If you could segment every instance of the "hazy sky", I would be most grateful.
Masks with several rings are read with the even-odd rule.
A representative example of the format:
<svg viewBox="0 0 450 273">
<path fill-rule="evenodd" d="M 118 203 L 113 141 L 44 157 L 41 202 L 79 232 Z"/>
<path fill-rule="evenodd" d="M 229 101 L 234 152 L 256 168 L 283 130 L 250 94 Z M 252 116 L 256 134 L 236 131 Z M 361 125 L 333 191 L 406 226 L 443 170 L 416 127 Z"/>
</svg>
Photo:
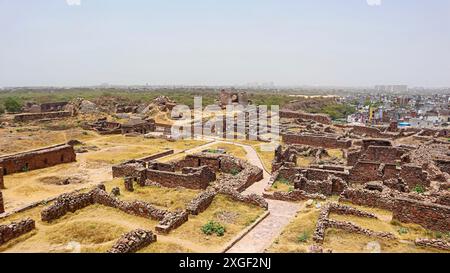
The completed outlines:
<svg viewBox="0 0 450 273">
<path fill-rule="evenodd" d="M 278 85 L 318 85 L 369 86 L 377 84 L 408 84 L 412 86 L 450 86 L 450 0 L 382 0 L 381 5 L 377 5 L 378 0 L 120 0 L 0 0 L 0 86 L 66 85 L 123 84 L 168 84 L 211 85 L 273 82 Z"/>
</svg>

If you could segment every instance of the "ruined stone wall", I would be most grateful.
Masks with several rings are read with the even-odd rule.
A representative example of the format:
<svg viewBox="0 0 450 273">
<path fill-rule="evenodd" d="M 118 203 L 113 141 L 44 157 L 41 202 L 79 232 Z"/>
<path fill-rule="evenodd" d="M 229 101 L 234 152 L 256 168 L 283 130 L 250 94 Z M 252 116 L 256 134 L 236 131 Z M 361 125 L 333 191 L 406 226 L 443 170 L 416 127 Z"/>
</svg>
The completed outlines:
<svg viewBox="0 0 450 273">
<path fill-rule="evenodd" d="M 336 136 L 322 135 L 304 134 L 282 134 L 282 141 L 287 144 L 297 144 L 313 146 L 326 148 L 339 149 L 346 149 L 350 148 L 352 144 L 351 140 L 347 139 L 340 139 Z"/>
<path fill-rule="evenodd" d="M 18 237 L 31 231 L 35 228 L 35 221 L 29 218 L 28 218 L 18 222 L 12 222 L 11 224 L 5 225 L 0 225 L 0 245 L 1 245 L 9 241 Z"/>
<path fill-rule="evenodd" d="M 55 112 L 64 110 L 64 107 L 69 103 L 67 102 L 54 102 L 50 103 L 42 103 L 40 106 L 41 113 L 42 112 Z"/>
<path fill-rule="evenodd" d="M 3 167 L 0 166 L 0 190 L 3 189 L 5 189 L 4 182 L 4 172 Z"/>
<path fill-rule="evenodd" d="M 5 211 L 3 196 L 2 192 L 0 190 L 0 214 L 4 213 Z"/>
<path fill-rule="evenodd" d="M 140 178 L 144 175 L 146 163 L 142 161 L 132 160 L 116 165 L 112 166 L 112 174 L 113 178 L 124 177 L 129 177 Z"/>
<path fill-rule="evenodd" d="M 421 238 L 423 239 L 416 239 L 415 241 L 415 245 L 417 246 L 424 247 L 428 247 L 440 249 L 448 251 L 450 251 L 450 242 L 440 239 L 427 239 Z"/>
<path fill-rule="evenodd" d="M 350 131 L 351 133 L 362 136 L 376 138 L 394 138 L 398 135 L 397 134 L 389 133 L 384 133 L 380 131 L 380 129 L 372 127 L 360 126 L 355 126 L 357 125 L 351 127 L 353 128 Z"/>
<path fill-rule="evenodd" d="M 163 234 L 167 234 L 168 233 L 172 230 L 177 228 L 183 224 L 184 223 L 188 221 L 188 215 L 189 215 L 188 211 L 176 211 L 174 212 L 168 212 L 165 216 L 158 224 L 155 228 L 156 231 Z"/>
<path fill-rule="evenodd" d="M 326 200 L 326 196 L 322 194 L 314 193 L 308 193 L 302 190 L 296 189 L 294 190 L 289 192 L 285 192 L 277 191 L 272 193 L 264 192 L 264 197 L 268 199 L 284 201 L 292 201 L 290 202 L 302 201 L 312 199 L 322 200 Z"/>
<path fill-rule="evenodd" d="M 219 189 L 218 188 L 218 193 L 223 194 L 229 196 L 232 200 L 245 203 L 250 204 L 261 207 L 267 210 L 268 208 L 268 204 L 267 202 L 262 196 L 255 194 L 244 195 L 240 193 L 236 190 L 232 188 L 228 187 L 223 187 Z"/>
<path fill-rule="evenodd" d="M 435 161 L 436 166 L 443 172 L 447 172 L 446 173 L 450 174 L 450 160 L 446 159 L 437 159 L 433 161 Z M 0 182 L 1 180 L 1 174 L 0 176 Z M 1 182 L 0 184 L 1 186 Z"/>
<path fill-rule="evenodd" d="M 52 205 L 45 208 L 41 211 L 41 217 L 42 221 L 49 222 L 60 218 L 69 212 L 74 212 L 78 210 L 86 207 L 94 203 L 91 193 L 81 193 L 79 194 L 64 194 L 58 197 L 56 201 Z"/>
<path fill-rule="evenodd" d="M 147 156 L 136 160 L 147 162 L 154 160 L 170 155 L 174 153 L 174 150 L 169 150 L 165 151 Z"/>
<path fill-rule="evenodd" d="M 67 144 L 63 144 L 31 151 L 19 153 L 13 155 L 1 156 L 0 159 L 0 165 L 3 169 L 3 174 L 5 175 L 24 171 L 28 171 L 38 169 L 45 168 L 53 166 L 60 164 L 74 162 L 76 161 L 76 155 L 74 150 L 72 146 Z"/>
<path fill-rule="evenodd" d="M 448 206 L 406 198 L 399 197 L 395 199 L 395 203 L 393 208 L 393 219 L 406 223 L 413 223 L 418 224 L 428 229 L 437 231 L 446 232 L 450 231 L 450 206 Z"/>
<path fill-rule="evenodd" d="M 187 210 L 190 214 L 195 215 L 197 215 L 202 212 L 206 210 L 210 205 L 214 199 L 215 195 L 216 197 L 216 192 L 214 191 L 205 191 L 201 193 L 195 198 L 187 205 Z"/>
<path fill-rule="evenodd" d="M 108 252 L 111 253 L 133 253 L 149 245 L 157 240 L 157 236 L 151 231 L 140 229 L 136 229 L 121 236 L 121 237 L 112 247 Z"/>
<path fill-rule="evenodd" d="M 18 114 L 14 116 L 14 121 L 17 122 L 24 122 L 37 120 L 48 119 L 63 118 L 72 116 L 71 112 L 65 111 L 60 111 L 58 112 L 54 112 L 38 113 L 34 113 Z"/>
<path fill-rule="evenodd" d="M 401 158 L 406 152 L 406 150 L 399 148 L 395 147 L 381 146 L 369 146 L 364 152 L 361 157 L 360 159 L 366 161 L 374 161 L 393 164 L 401 160 Z"/>
<path fill-rule="evenodd" d="M 358 205 L 385 209 L 388 210 L 392 210 L 394 203 L 394 199 L 390 196 L 378 191 L 372 191 L 364 189 L 359 189 L 347 188 L 341 195 L 339 201 L 342 202 L 349 202 Z"/>
<path fill-rule="evenodd" d="M 212 169 L 207 166 L 203 166 L 198 168 L 195 172 L 191 171 L 187 173 L 182 173 L 162 171 L 147 169 L 145 171 L 145 176 L 146 180 L 150 181 L 155 182 L 165 187 L 183 187 L 191 189 L 206 189 L 209 185 L 209 183 L 216 180 L 216 176 Z"/>
<path fill-rule="evenodd" d="M 312 114 L 299 111 L 282 110 L 279 113 L 280 118 L 291 118 L 308 120 L 312 120 L 316 122 L 329 125 L 330 124 L 332 124 L 331 118 L 327 115 L 323 114 Z"/>
</svg>

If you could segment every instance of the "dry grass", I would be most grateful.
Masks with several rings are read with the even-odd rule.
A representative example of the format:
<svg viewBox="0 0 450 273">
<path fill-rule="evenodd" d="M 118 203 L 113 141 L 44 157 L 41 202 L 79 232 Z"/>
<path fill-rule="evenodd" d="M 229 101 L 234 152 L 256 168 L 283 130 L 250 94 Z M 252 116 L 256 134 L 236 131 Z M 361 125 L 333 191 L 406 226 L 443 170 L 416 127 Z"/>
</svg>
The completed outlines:
<svg viewBox="0 0 450 273">
<path fill-rule="evenodd" d="M 281 234 L 267 250 L 267 252 L 274 253 L 303 253 L 307 251 L 307 247 L 313 243 L 312 237 L 313 235 L 319 213 L 319 209 L 302 207 L 302 209 L 298 212 L 296 216 L 284 229 Z M 299 239 L 303 234 L 307 234 L 305 241 L 300 241 Z"/>
<path fill-rule="evenodd" d="M 240 146 L 235 145 L 231 144 L 223 143 L 217 143 L 219 144 L 214 144 L 208 147 L 207 149 L 213 149 L 211 150 L 217 149 L 221 149 L 225 150 L 227 154 L 231 155 L 238 158 L 245 159 L 247 154 L 245 150 L 245 149 Z"/>
<path fill-rule="evenodd" d="M 340 159 L 344 158 L 343 157 L 343 151 L 340 149 L 328 149 L 326 150 L 328 154 L 330 157 L 334 157 Z"/>
<path fill-rule="evenodd" d="M 435 252 L 445 252 L 435 249 L 418 247 L 414 245 L 413 241 L 417 238 L 429 238 L 434 236 L 430 232 L 417 225 L 411 224 L 400 224 L 395 222 L 391 223 L 392 213 L 386 210 L 350 205 L 375 214 L 380 219 L 371 219 L 347 215 L 339 215 L 332 213 L 330 218 L 342 221 L 348 221 L 368 229 L 393 233 L 398 238 L 395 240 L 382 240 L 335 229 L 327 229 L 324 242 L 322 247 L 331 249 L 337 253 L 351 253 L 370 252 L 367 248 L 367 243 L 376 241 L 381 245 L 381 252 L 396 253 Z M 302 208 L 297 215 L 267 251 L 269 252 L 306 252 L 308 246 L 314 244 L 312 238 L 319 212 L 319 210 L 314 208 Z M 407 233 L 399 233 L 400 229 L 407 230 Z"/>
<path fill-rule="evenodd" d="M 297 159 L 297 166 L 302 167 L 308 167 L 314 160 L 314 158 L 313 157 L 309 157 L 299 156 Z"/>
<path fill-rule="evenodd" d="M 119 187 L 121 192 L 120 199 L 130 201 L 135 200 L 139 200 L 147 202 L 159 207 L 171 210 L 181 209 L 185 209 L 186 205 L 200 193 L 200 190 L 195 190 L 180 188 L 172 188 L 149 186 L 141 187 L 135 183 L 135 188 L 134 192 L 129 192 L 125 190 L 124 186 L 123 179 L 113 179 L 115 180 L 105 183 L 108 191 L 113 187 Z"/>
<path fill-rule="evenodd" d="M 204 212 L 196 216 L 189 216 L 189 221 L 171 233 L 178 239 L 187 239 L 196 244 L 208 247 L 209 251 L 213 252 L 218 251 L 230 240 L 235 236 L 243 229 L 255 221 L 264 211 L 262 208 L 234 201 L 228 197 L 221 195 L 215 196 L 215 198 L 210 207 Z M 221 224 L 225 226 L 226 230 L 225 234 L 221 237 L 214 235 L 205 235 L 201 230 L 202 226 L 211 220 L 221 222 Z M 229 221 L 224 221 L 222 215 L 226 215 L 230 213 Z"/>
</svg>

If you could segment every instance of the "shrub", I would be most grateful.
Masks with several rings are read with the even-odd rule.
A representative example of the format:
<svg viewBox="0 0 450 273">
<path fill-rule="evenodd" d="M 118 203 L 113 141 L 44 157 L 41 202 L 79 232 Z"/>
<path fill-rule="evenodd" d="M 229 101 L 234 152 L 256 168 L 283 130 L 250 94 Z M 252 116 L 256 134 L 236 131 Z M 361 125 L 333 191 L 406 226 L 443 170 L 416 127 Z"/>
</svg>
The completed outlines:
<svg viewBox="0 0 450 273">
<path fill-rule="evenodd" d="M 21 110 L 22 106 L 20 102 L 16 99 L 11 97 L 9 97 L 5 100 L 4 105 L 5 107 L 8 112 L 18 112 Z"/>
<path fill-rule="evenodd" d="M 289 183 L 289 182 L 286 178 L 282 177 L 277 180 L 277 181 L 283 184 L 284 184 L 288 185 Z"/>
<path fill-rule="evenodd" d="M 414 189 L 414 191 L 420 194 L 423 194 L 425 191 L 424 187 L 420 185 L 417 185 Z"/>
<path fill-rule="evenodd" d="M 399 234 L 404 235 L 402 234 L 407 234 L 408 233 L 408 229 L 403 227 L 401 227 L 398 231 Z"/>
<path fill-rule="evenodd" d="M 237 169 L 233 168 L 230 173 L 235 176 L 235 175 L 239 174 L 240 171 Z"/>
<path fill-rule="evenodd" d="M 305 232 L 303 232 L 297 237 L 297 241 L 300 243 L 304 243 L 308 241 L 309 237 L 309 233 Z"/>
<path fill-rule="evenodd" d="M 201 229 L 204 234 L 209 235 L 215 234 L 218 236 L 223 236 L 226 231 L 225 227 L 219 223 L 214 221 L 209 221 L 209 222 L 204 225 L 203 225 Z"/>
</svg>

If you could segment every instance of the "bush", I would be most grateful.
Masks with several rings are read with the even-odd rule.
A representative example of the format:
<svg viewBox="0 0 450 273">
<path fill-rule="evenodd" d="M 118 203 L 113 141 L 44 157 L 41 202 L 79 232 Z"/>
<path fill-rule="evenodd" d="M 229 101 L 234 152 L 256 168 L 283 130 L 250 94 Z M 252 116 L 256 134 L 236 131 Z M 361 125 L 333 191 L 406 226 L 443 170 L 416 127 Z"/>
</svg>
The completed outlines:
<svg viewBox="0 0 450 273">
<path fill-rule="evenodd" d="M 401 227 L 398 231 L 398 232 L 400 235 L 407 234 L 408 233 L 408 229 L 403 227 Z"/>
<path fill-rule="evenodd" d="M 235 175 L 239 174 L 240 171 L 239 170 L 234 168 L 235 169 L 232 169 L 230 173 L 234 176 L 237 176 Z"/>
<path fill-rule="evenodd" d="M 425 191 L 424 187 L 420 185 L 417 185 L 414 189 L 414 191 L 420 194 L 423 194 Z"/>
<path fill-rule="evenodd" d="M 5 107 L 8 112 L 20 112 L 22 107 L 21 103 L 16 99 L 11 97 L 9 97 L 5 100 L 4 105 Z"/>
<path fill-rule="evenodd" d="M 308 241 L 309 237 L 309 233 L 305 232 L 303 232 L 297 237 L 297 241 L 300 243 L 304 243 Z"/>
<path fill-rule="evenodd" d="M 225 227 L 219 223 L 214 221 L 209 221 L 209 222 L 204 225 L 203 225 L 201 229 L 204 234 L 209 235 L 215 234 L 220 237 L 223 236 L 226 231 Z"/>
</svg>

